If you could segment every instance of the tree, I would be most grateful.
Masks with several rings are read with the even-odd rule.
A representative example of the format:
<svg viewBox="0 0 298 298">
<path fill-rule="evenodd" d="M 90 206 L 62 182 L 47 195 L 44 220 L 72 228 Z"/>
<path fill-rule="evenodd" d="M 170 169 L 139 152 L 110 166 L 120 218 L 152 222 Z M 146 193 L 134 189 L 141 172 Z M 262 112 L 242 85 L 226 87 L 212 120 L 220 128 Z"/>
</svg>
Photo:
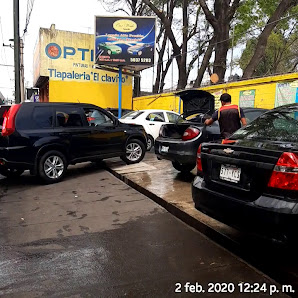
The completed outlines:
<svg viewBox="0 0 298 298">
<path fill-rule="evenodd" d="M 267 45 L 263 57 L 260 62 L 257 66 L 254 72 L 254 76 L 262 76 L 288 72 L 297 71 L 298 59 L 298 33 L 296 28 L 296 32 L 287 36 L 284 36 L 281 31 L 276 32 L 272 32 L 268 39 Z M 247 43 L 246 48 L 243 52 L 239 61 L 239 64 L 242 70 L 245 70 L 255 51 L 257 43 L 257 39 L 250 39 Z M 293 29 L 297 27 L 294 25 Z"/>
<path fill-rule="evenodd" d="M 219 82 L 223 82 L 226 70 L 226 66 L 227 54 L 230 44 L 229 34 L 230 28 L 230 24 L 234 17 L 236 11 L 241 4 L 240 0 L 233 0 L 235 1 L 227 0 L 214 0 L 213 13 L 207 5 L 206 0 L 199 0 L 199 3 L 203 10 L 205 14 L 207 20 L 212 26 L 214 31 L 215 51 L 215 57 L 213 67 L 213 72 L 219 76 Z"/>
<path fill-rule="evenodd" d="M 167 70 L 169 66 L 172 62 L 174 58 L 177 62 L 178 72 L 178 81 L 177 90 L 184 89 L 187 83 L 188 73 L 187 67 L 191 67 L 198 57 L 194 58 L 188 66 L 187 63 L 187 57 L 189 41 L 198 33 L 197 29 L 200 9 L 194 3 L 193 7 L 196 7 L 195 19 L 194 23 L 190 26 L 190 17 L 189 10 L 191 6 L 192 2 L 189 0 L 183 0 L 180 2 L 177 0 L 169 0 L 167 6 L 168 4 L 169 9 L 165 11 L 163 9 L 159 9 L 154 3 L 149 0 L 143 0 L 143 2 L 147 4 L 150 9 L 156 14 L 165 30 L 164 34 L 171 44 L 172 54 L 166 65 L 165 70 Z M 175 7 L 180 7 L 182 12 L 182 27 L 180 31 L 182 36 L 182 42 L 179 46 L 178 41 L 179 35 L 173 25 L 173 12 Z M 165 42 L 165 39 L 162 41 Z"/>
<path fill-rule="evenodd" d="M 261 33 L 258 39 L 257 43 L 255 47 L 254 53 L 246 67 L 243 73 L 243 78 L 249 78 L 253 76 L 259 64 L 264 56 L 269 36 L 273 30 L 277 25 L 283 15 L 293 7 L 297 6 L 298 0 L 281 0 L 279 4 L 274 11 L 268 21 L 265 27 Z M 258 1 L 261 2 L 263 1 Z"/>
</svg>

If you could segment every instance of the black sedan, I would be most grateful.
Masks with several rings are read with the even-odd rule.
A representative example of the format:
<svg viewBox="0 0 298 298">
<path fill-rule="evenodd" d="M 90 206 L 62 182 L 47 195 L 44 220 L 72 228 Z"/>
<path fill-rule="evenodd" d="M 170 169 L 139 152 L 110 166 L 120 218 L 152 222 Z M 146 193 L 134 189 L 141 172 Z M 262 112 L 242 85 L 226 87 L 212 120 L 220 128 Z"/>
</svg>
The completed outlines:
<svg viewBox="0 0 298 298">
<path fill-rule="evenodd" d="M 159 136 L 155 142 L 155 152 L 158 159 L 166 159 L 172 161 L 172 164 L 175 169 L 182 172 L 189 172 L 196 166 L 196 155 L 199 145 L 203 142 L 213 141 L 221 138 L 221 136 L 218 122 L 215 122 L 210 126 L 205 127 L 204 122 L 214 111 L 214 96 L 207 92 L 200 90 L 186 90 L 181 92 L 177 93 L 183 102 L 183 114 L 175 124 L 166 124 L 161 127 Z M 250 108 L 243 108 L 246 118 L 248 123 L 262 114 L 266 111 L 266 109 Z"/>
<path fill-rule="evenodd" d="M 294 104 L 277 108 L 267 112 L 251 123 L 234 133 L 228 140 L 224 140 L 223 144 L 215 143 L 205 143 L 200 146 L 197 155 L 197 165 L 198 173 L 192 185 L 192 195 L 196 208 L 232 226 L 261 235 L 268 238 L 283 241 L 297 241 L 298 207 L 298 104 Z"/>
</svg>

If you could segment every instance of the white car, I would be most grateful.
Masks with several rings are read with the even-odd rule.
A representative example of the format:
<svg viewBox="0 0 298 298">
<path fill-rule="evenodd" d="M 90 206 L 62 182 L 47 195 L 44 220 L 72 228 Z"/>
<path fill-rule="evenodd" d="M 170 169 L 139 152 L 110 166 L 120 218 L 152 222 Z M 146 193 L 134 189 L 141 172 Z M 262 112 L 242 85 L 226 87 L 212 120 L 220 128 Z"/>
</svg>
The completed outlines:
<svg viewBox="0 0 298 298">
<path fill-rule="evenodd" d="M 155 139 L 159 136 L 160 127 L 164 124 L 169 123 L 175 123 L 180 116 L 178 113 L 172 111 L 162 110 L 141 110 L 137 111 L 133 111 L 125 115 L 121 118 L 119 120 L 124 123 L 134 124 L 138 124 L 143 126 L 148 136 L 147 145 L 147 150 L 150 150 L 154 144 Z"/>
</svg>

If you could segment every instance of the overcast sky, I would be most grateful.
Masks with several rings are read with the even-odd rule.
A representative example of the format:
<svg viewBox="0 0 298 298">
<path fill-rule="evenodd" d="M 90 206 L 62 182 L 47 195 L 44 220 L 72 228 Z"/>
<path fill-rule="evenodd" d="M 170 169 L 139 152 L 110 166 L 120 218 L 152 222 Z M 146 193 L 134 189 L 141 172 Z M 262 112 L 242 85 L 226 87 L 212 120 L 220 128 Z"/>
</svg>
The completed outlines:
<svg viewBox="0 0 298 298">
<path fill-rule="evenodd" d="M 24 52 L 25 80 L 25 87 L 32 87 L 33 75 L 33 58 L 34 48 L 37 41 L 39 28 L 50 28 L 51 24 L 55 24 L 57 28 L 55 29 L 94 34 L 94 15 L 110 15 L 103 8 L 98 0 L 53 0 L 49 1 L 41 0 L 35 0 L 27 32 L 24 37 L 24 41 L 25 45 Z M 3 47 L 3 44 L 10 44 L 9 39 L 13 39 L 13 0 L 0 0 L 0 90 L 6 98 L 13 98 L 14 84 L 14 68 L 10 66 L 3 66 L 3 64 L 14 65 L 14 52 L 12 48 L 8 47 Z M 153 67 L 146 70 L 142 71 L 142 75 L 141 88 L 144 91 L 151 91 L 153 82 Z M 32 0 L 19 0 L 20 6 L 20 36 L 22 36 L 24 31 L 27 11 L 27 1 L 32 2 Z M 176 85 L 178 80 L 176 62 L 173 68 L 171 67 L 166 80 L 166 89 Z M 196 75 L 195 68 L 191 73 L 190 80 L 195 79 Z M 155 59 L 158 57 L 155 54 Z"/>
<path fill-rule="evenodd" d="M 49 1 L 41 0 L 35 0 L 27 32 L 24 38 L 25 45 L 24 54 L 25 76 L 25 87 L 32 87 L 33 73 L 33 55 L 34 49 L 38 36 L 38 31 L 40 27 L 49 28 L 51 24 L 56 24 L 56 29 L 86 33 L 94 33 L 94 15 L 109 15 L 103 8 L 98 0 L 53 0 Z M 13 39 L 13 0 L 1 0 L 0 3 L 0 90 L 5 97 L 13 98 L 14 85 L 14 68 L 9 66 L 2 66 L 2 64 L 14 65 L 14 50 L 8 47 L 3 47 L 3 44 L 10 44 L 9 39 Z M 20 36 L 22 36 L 24 30 L 27 11 L 27 0 L 19 0 L 20 10 Z"/>
</svg>

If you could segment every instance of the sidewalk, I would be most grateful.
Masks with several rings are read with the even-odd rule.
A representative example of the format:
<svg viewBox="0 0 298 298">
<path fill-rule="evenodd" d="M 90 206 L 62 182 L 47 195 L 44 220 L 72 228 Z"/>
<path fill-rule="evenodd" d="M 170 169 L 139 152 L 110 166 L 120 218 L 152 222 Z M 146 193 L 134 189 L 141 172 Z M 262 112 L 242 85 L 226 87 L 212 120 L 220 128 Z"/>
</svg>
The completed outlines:
<svg viewBox="0 0 298 298">
<path fill-rule="evenodd" d="M 190 174 L 183 174 L 174 169 L 170 161 L 164 160 L 158 160 L 153 152 L 148 152 L 142 162 L 137 164 L 127 165 L 122 161 L 118 159 L 106 160 L 105 163 L 110 171 L 117 177 L 126 183 L 157 202 L 167 210 L 188 224 L 208 235 L 216 237 L 218 241 L 229 239 L 233 242 L 242 237 L 240 233 L 234 229 L 214 219 L 195 209 L 191 193 L 191 183 L 195 176 L 195 169 Z"/>
<path fill-rule="evenodd" d="M 280 255 L 276 260 L 275 250 L 265 246 L 254 239 L 200 212 L 194 208 L 191 192 L 191 183 L 195 176 L 195 168 L 192 173 L 183 175 L 174 169 L 170 161 L 164 160 L 158 160 L 153 152 L 148 152 L 141 163 L 132 165 L 127 165 L 119 159 L 106 160 L 105 163 L 109 171 L 124 182 L 150 198 L 187 224 L 207 236 L 218 244 L 245 260 L 249 260 L 249 264 L 253 264 L 259 269 L 252 267 L 260 276 L 260 281 L 264 275 L 258 269 L 273 277 L 283 284 L 290 284 L 297 289 L 297 269 L 295 263 L 293 266 L 287 259 L 284 264 L 284 255 Z"/>
</svg>

